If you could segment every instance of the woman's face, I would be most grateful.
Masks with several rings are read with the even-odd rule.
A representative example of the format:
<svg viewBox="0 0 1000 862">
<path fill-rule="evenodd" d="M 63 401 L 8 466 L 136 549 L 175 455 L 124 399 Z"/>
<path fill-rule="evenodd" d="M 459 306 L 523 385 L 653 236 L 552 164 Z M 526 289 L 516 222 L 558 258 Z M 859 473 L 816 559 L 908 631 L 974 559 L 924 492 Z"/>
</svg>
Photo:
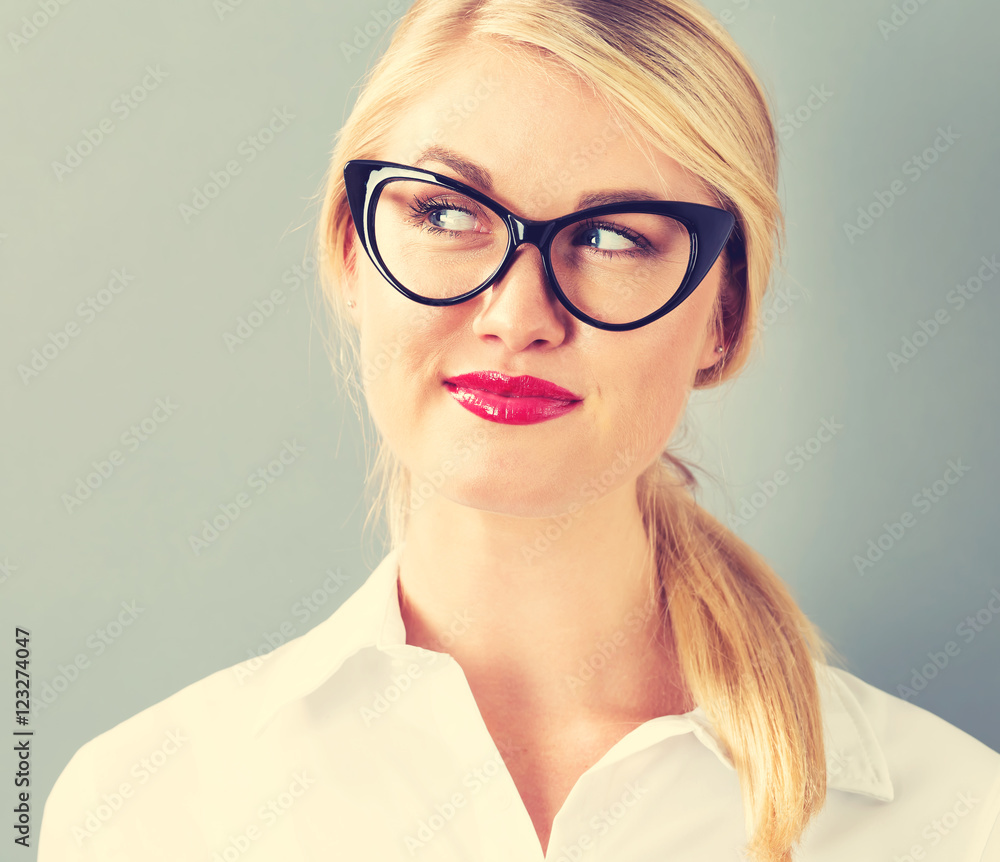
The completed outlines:
<svg viewBox="0 0 1000 862">
<path fill-rule="evenodd" d="M 631 331 L 603 331 L 575 319 L 548 288 L 538 248 L 522 245 L 505 277 L 471 300 L 451 307 L 424 306 L 402 296 L 376 270 L 351 230 L 354 276 L 345 287 L 361 337 L 362 370 L 369 409 L 388 446 L 411 472 L 413 487 L 434 488 L 446 498 L 473 508 L 514 515 L 540 517 L 575 511 L 611 491 L 625 492 L 666 445 L 683 410 L 697 371 L 715 364 L 720 336 L 712 327 L 712 310 L 720 289 L 721 260 L 686 300 L 663 318 Z M 419 166 L 476 187 L 524 219 L 550 219 L 576 211 L 580 196 L 594 191 L 644 189 L 661 199 L 716 204 L 700 181 L 667 156 L 632 146 L 583 83 L 556 69 L 480 47 L 464 49 L 439 84 L 401 117 L 379 158 L 414 166 L 429 146 L 444 148 L 486 169 L 492 178 L 491 190 L 477 177 L 433 157 Z M 539 377 L 574 393 L 580 400 L 566 413 L 532 424 L 508 424 L 486 419 L 462 405 L 463 392 L 445 382 L 459 375 L 483 371 Z"/>
</svg>

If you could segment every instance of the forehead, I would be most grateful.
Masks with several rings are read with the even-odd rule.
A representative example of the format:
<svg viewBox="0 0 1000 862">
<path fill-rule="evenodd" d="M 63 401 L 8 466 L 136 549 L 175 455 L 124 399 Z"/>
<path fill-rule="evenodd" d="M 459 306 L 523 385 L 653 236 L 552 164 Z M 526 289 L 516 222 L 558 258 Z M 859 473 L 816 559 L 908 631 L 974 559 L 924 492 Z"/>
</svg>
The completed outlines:
<svg viewBox="0 0 1000 862">
<path fill-rule="evenodd" d="M 493 182 L 493 189 L 483 188 L 480 175 L 466 176 L 440 160 L 426 161 L 420 166 L 475 185 L 508 208 L 528 218 L 551 218 L 572 211 L 583 194 L 621 189 L 644 190 L 654 199 L 715 203 L 703 182 L 673 159 L 627 128 L 581 78 L 557 64 L 521 49 L 501 48 L 491 40 L 481 40 L 457 48 L 434 82 L 397 120 L 379 158 L 414 165 L 427 150 L 446 149 L 486 168 Z"/>
</svg>

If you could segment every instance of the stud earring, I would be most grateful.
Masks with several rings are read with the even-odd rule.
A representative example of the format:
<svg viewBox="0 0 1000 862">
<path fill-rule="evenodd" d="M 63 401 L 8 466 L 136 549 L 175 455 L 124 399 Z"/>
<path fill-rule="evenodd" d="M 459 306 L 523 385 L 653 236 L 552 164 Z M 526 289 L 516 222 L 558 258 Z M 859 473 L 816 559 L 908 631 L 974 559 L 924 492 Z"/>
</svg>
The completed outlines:
<svg viewBox="0 0 1000 862">
<path fill-rule="evenodd" d="M 715 347 L 715 349 L 717 353 L 721 353 L 725 350 L 724 349 L 721 345 Z"/>
<path fill-rule="evenodd" d="M 346 304 L 348 308 L 352 309 L 356 306 L 356 302 L 353 300 L 348 300 L 347 299 Z"/>
</svg>

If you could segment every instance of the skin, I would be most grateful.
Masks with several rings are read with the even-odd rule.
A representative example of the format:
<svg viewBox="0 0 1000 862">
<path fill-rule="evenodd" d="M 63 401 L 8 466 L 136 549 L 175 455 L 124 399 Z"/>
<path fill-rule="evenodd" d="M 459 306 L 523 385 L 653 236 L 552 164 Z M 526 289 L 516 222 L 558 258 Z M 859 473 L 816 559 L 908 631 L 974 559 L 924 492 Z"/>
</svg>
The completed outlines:
<svg viewBox="0 0 1000 862">
<path fill-rule="evenodd" d="M 635 494 L 637 476 L 664 450 L 682 413 L 698 370 L 715 364 L 722 338 L 711 315 L 721 287 L 721 259 L 691 296 L 668 315 L 632 332 L 605 332 L 577 320 L 562 307 L 547 285 L 538 248 L 523 245 L 502 281 L 466 303 L 446 308 L 421 307 L 394 290 L 373 266 L 352 232 L 351 275 L 344 289 L 361 336 L 362 365 L 374 369 L 381 353 L 396 357 L 386 368 L 366 374 L 367 405 L 388 446 L 418 480 L 439 470 L 449 458 L 459 466 L 412 513 L 400 559 L 399 589 L 408 643 L 451 654 L 463 669 L 484 720 L 516 784 L 544 851 L 553 819 L 579 776 L 630 730 L 658 715 L 682 713 L 695 708 L 678 666 L 670 633 L 657 613 L 636 616 L 647 603 L 653 573 Z M 377 158 L 409 164 L 437 130 L 437 142 L 488 168 L 495 182 L 491 197 L 524 218 L 549 219 L 574 211 L 580 194 L 596 190 L 639 188 L 654 191 L 658 199 L 717 204 L 702 182 L 668 156 L 650 147 L 639 149 L 620 133 L 606 134 L 612 119 L 583 82 L 561 69 L 482 43 L 456 51 L 454 65 L 401 118 Z M 555 419 L 524 427 L 490 422 L 463 409 L 442 384 L 446 378 L 477 369 L 545 378 L 583 397 L 576 409 Z M 444 122 L 447 110 L 490 77 L 495 89 L 458 124 Z M 605 665 L 578 686 L 569 683 L 608 642 L 616 645 Z M 541 554 L 525 554 L 547 527 L 557 536 Z M 425 168 L 477 185 L 442 162 L 427 162 Z M 584 165 L 568 168 L 583 150 L 591 153 Z M 602 137 L 612 137 L 603 154 L 592 149 Z M 553 520 L 576 504 L 573 517 Z"/>
</svg>

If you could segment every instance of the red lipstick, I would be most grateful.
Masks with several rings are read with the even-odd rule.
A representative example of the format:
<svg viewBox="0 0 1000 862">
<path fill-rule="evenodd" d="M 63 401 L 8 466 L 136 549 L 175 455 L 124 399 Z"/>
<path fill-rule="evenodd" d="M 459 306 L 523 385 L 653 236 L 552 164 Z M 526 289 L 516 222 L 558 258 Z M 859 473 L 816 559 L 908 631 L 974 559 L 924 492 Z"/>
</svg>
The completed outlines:
<svg viewBox="0 0 1000 862">
<path fill-rule="evenodd" d="M 456 376 L 445 380 L 445 385 L 459 404 L 479 417 L 498 423 L 520 425 L 533 424 L 558 417 L 573 409 L 582 399 L 573 393 L 549 381 L 527 375 L 511 377 L 497 371 L 481 371 Z"/>
</svg>

